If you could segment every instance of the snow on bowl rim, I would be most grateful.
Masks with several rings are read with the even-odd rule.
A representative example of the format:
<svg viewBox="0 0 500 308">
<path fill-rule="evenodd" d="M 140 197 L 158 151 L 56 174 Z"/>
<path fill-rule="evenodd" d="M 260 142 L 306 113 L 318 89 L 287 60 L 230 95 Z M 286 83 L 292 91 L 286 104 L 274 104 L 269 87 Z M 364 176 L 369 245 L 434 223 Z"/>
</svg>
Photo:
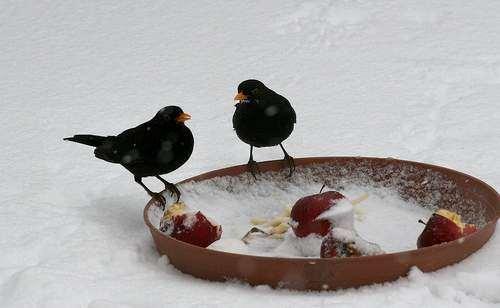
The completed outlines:
<svg viewBox="0 0 500 308">
<path fill-rule="evenodd" d="M 149 201 L 144 210 L 144 219 L 151 232 L 157 251 L 161 254 L 167 255 L 171 264 L 182 272 L 196 277 L 213 281 L 237 280 L 253 285 L 268 285 L 274 288 L 283 288 L 299 290 L 332 290 L 392 281 L 406 275 L 414 265 L 426 273 L 459 262 L 483 246 L 494 233 L 497 221 L 500 217 L 500 196 L 492 187 L 478 179 L 466 174 L 451 169 L 423 163 L 386 158 L 362 157 L 308 157 L 295 159 L 297 167 L 301 166 L 306 168 L 316 164 L 346 165 L 368 167 L 377 170 L 388 167 L 395 168 L 396 173 L 403 168 L 409 167 L 422 173 L 416 172 L 410 176 L 414 177 L 429 171 L 436 172 L 455 184 L 457 189 L 463 197 L 478 203 L 472 203 L 475 211 L 483 210 L 486 222 L 477 232 L 455 241 L 429 247 L 373 256 L 322 259 L 318 258 L 292 258 L 257 256 L 218 251 L 199 247 L 179 241 L 159 231 L 151 222 L 148 216 L 150 207 L 157 205 L 153 199 Z M 220 176 L 236 176 L 246 172 L 246 165 L 239 165 L 208 172 L 185 180 L 179 183 L 191 181 L 197 182 Z M 281 161 L 266 161 L 259 164 L 261 172 L 280 171 L 284 166 Z M 408 189 L 409 194 L 419 194 L 418 189 Z"/>
</svg>

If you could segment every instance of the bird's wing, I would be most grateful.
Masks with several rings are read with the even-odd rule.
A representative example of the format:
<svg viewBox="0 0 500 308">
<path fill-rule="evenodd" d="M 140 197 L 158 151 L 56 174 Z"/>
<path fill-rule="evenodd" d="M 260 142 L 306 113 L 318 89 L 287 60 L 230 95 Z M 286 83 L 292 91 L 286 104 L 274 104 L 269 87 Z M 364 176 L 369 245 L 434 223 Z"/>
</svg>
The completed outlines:
<svg viewBox="0 0 500 308">
<path fill-rule="evenodd" d="M 128 140 L 132 140 L 138 138 L 140 138 L 145 135 L 147 131 L 151 129 L 151 124 L 149 121 L 135 127 L 128 129 L 124 131 L 118 135 L 116 136 L 119 138 L 123 141 Z"/>
<path fill-rule="evenodd" d="M 109 159 L 107 160 L 128 165 L 131 164 L 141 163 L 148 159 L 155 151 L 155 146 L 158 147 L 158 140 L 155 144 L 155 128 L 151 123 L 147 122 L 133 128 L 128 129 L 116 136 L 112 143 L 104 146 L 99 149 L 100 152 L 105 154 Z"/>
<path fill-rule="evenodd" d="M 280 103 L 284 106 L 285 106 L 283 114 L 283 116 L 287 119 L 289 115 L 293 120 L 293 123 L 296 123 L 296 115 L 295 111 L 288 100 L 284 97 L 278 94 L 276 94 L 280 96 Z"/>
</svg>

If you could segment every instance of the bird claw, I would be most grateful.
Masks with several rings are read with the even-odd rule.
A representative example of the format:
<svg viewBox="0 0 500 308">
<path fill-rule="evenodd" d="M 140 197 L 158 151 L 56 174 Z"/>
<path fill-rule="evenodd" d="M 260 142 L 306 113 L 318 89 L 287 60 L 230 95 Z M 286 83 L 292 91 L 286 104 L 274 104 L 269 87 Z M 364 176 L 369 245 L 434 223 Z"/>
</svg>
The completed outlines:
<svg viewBox="0 0 500 308">
<path fill-rule="evenodd" d="M 180 196 L 180 192 L 176 193 L 178 192 L 171 192 L 171 194 L 172 198 L 175 194 L 176 198 L 176 203 L 179 202 L 181 194 Z"/>
<path fill-rule="evenodd" d="M 283 160 L 289 166 L 290 170 L 290 171 L 287 177 L 291 177 L 296 168 L 295 164 L 294 159 L 292 156 L 286 155 Z"/>
<path fill-rule="evenodd" d="M 171 197 L 174 197 L 174 194 L 176 197 L 176 202 L 179 202 L 181 194 L 181 193 L 177 187 L 173 184 L 169 183 L 165 185 L 165 189 L 169 191 L 171 195 Z"/>
<path fill-rule="evenodd" d="M 253 160 L 249 160 L 247 164 L 247 168 L 250 173 L 251 173 L 255 180 L 257 180 L 256 173 L 260 173 L 260 168 L 259 170 L 258 164 L 257 162 Z"/>
<path fill-rule="evenodd" d="M 150 195 L 152 198 L 158 205 L 162 210 L 165 210 L 166 200 L 166 198 L 160 193 L 150 193 Z"/>
</svg>

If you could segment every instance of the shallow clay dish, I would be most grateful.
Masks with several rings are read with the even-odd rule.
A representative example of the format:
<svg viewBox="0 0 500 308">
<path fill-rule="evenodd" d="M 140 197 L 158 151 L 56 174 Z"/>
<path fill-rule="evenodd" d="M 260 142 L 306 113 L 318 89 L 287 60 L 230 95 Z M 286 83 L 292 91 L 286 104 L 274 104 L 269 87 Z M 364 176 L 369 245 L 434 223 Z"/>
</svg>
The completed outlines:
<svg viewBox="0 0 500 308">
<path fill-rule="evenodd" d="M 325 259 L 315 258 L 287 258 L 265 257 L 238 254 L 206 249 L 181 242 L 162 233 L 151 222 L 149 214 L 156 205 L 152 199 L 146 206 L 144 212 L 144 219 L 151 232 L 154 242 L 159 253 L 167 255 L 171 264 L 181 271 L 199 278 L 217 281 L 238 280 L 254 285 L 260 285 L 301 290 L 331 290 L 358 286 L 395 280 L 407 274 L 411 267 L 416 266 L 422 271 L 427 272 L 461 261 L 484 245 L 494 232 L 497 220 L 500 216 L 500 198 L 497 192 L 485 183 L 471 176 L 446 168 L 415 162 L 391 159 L 356 157 L 320 157 L 295 159 L 297 168 L 312 168 L 322 166 L 323 174 L 314 175 L 322 182 L 327 181 L 333 188 L 337 179 L 348 176 L 352 178 L 368 179 L 372 185 L 391 186 L 397 190 L 403 199 L 411 199 L 424 204 L 431 194 L 438 202 L 437 207 L 450 209 L 455 211 L 481 227 L 477 232 L 459 240 L 421 249 L 373 256 Z M 180 182 L 192 181 L 197 182 L 221 176 L 239 176 L 247 171 L 245 164 L 213 171 Z M 268 161 L 259 164 L 261 172 L 279 172 L 284 166 L 281 161 Z"/>
</svg>

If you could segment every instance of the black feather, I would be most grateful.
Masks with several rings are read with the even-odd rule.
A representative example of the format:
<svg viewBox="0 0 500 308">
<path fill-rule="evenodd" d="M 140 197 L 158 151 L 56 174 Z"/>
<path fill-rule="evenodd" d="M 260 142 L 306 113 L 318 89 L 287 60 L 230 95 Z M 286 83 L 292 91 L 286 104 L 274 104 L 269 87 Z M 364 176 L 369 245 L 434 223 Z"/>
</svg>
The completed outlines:
<svg viewBox="0 0 500 308">
<path fill-rule="evenodd" d="M 72 137 L 65 138 L 62 140 L 65 140 L 83 144 L 95 147 L 97 147 L 101 145 L 105 142 L 108 137 L 99 136 L 95 135 L 75 135 Z"/>
</svg>

